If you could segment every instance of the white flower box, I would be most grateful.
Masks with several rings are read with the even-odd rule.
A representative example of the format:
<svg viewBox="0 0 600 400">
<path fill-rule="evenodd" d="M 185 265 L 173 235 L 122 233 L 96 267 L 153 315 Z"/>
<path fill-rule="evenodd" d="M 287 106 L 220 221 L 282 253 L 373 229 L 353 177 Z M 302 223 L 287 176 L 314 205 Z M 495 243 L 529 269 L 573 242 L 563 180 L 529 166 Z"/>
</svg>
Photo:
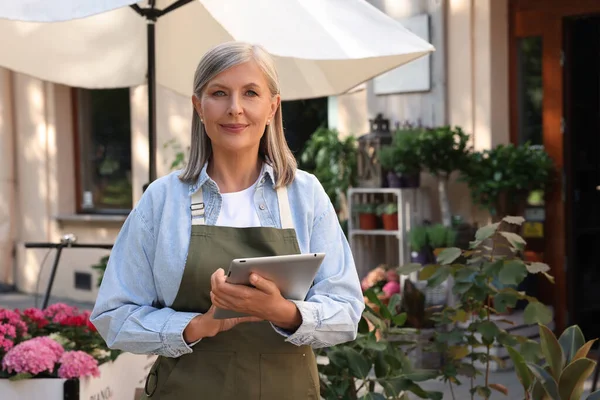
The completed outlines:
<svg viewBox="0 0 600 400">
<path fill-rule="evenodd" d="M 0 379 L 0 400 L 33 400 L 37 399 L 52 400 L 137 400 L 142 392 L 147 374 L 156 356 L 137 355 L 129 353 L 121 353 L 115 361 L 103 364 L 99 368 L 101 377 L 95 378 L 83 378 L 78 381 L 74 380 L 70 381 L 56 378 L 28 379 L 17 381 L 10 381 L 6 379 Z"/>
</svg>

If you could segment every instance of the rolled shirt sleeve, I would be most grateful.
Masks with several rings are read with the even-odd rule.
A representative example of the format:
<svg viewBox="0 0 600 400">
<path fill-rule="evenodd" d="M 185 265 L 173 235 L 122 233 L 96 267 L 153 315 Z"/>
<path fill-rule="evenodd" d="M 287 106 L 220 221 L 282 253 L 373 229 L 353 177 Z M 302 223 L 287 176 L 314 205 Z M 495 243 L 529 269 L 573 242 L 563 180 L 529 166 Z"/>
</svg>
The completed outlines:
<svg viewBox="0 0 600 400">
<path fill-rule="evenodd" d="M 158 297 L 153 273 L 155 238 L 144 217 L 138 209 L 134 209 L 129 215 L 120 232 L 113 247 L 94 308 L 90 319 L 110 348 L 141 354 L 153 354 L 171 357 L 176 357 L 192 352 L 191 345 L 187 344 L 183 338 L 183 331 L 189 323 L 199 313 L 178 312 L 168 307 L 157 307 Z"/>
</svg>

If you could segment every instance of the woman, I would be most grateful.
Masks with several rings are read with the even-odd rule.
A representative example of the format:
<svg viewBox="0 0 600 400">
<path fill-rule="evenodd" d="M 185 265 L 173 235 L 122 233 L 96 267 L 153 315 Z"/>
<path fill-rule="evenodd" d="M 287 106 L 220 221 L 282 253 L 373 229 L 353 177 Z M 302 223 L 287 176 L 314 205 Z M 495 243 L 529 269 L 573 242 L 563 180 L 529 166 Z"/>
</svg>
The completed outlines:
<svg viewBox="0 0 600 400">
<path fill-rule="evenodd" d="M 151 184 L 127 219 L 115 243 L 91 319 L 110 347 L 136 353 L 160 355 L 150 372 L 145 387 L 147 399 L 228 399 L 301 400 L 319 398 L 319 379 L 312 349 L 354 340 L 364 303 L 352 255 L 330 200 L 315 177 L 296 168 L 295 160 L 286 143 L 283 131 L 278 80 L 271 57 L 260 47 L 237 42 L 220 45 L 209 51 L 200 61 L 194 77 L 192 136 L 190 160 L 185 170 L 160 178 Z M 287 301 L 273 283 L 259 276 L 251 277 L 254 288 L 225 283 L 224 270 L 234 258 L 304 253 L 323 252 L 326 256 L 305 301 Z M 213 318 L 215 306 L 245 313 L 251 317 L 218 320 Z"/>
</svg>

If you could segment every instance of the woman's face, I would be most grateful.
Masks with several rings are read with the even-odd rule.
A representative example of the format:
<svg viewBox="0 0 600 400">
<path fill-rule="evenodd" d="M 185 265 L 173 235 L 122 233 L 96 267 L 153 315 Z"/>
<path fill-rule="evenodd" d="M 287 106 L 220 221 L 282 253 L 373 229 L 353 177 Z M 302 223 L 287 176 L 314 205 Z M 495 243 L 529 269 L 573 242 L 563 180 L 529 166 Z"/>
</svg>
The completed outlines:
<svg viewBox="0 0 600 400">
<path fill-rule="evenodd" d="M 200 99 L 192 95 L 194 107 L 202 120 L 213 147 L 213 152 L 221 150 L 228 152 L 258 152 L 260 141 L 265 131 L 265 126 L 270 123 L 280 102 L 280 97 L 271 95 L 265 75 L 255 61 L 249 61 L 226 70 L 218 75 L 208 83 Z"/>
</svg>

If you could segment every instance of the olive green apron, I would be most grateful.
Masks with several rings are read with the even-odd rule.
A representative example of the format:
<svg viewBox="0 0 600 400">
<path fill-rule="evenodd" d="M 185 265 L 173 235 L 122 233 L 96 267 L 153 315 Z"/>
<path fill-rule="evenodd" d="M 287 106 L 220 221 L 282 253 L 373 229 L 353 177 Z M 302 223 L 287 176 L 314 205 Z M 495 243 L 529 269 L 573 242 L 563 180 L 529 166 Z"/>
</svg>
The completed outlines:
<svg viewBox="0 0 600 400">
<path fill-rule="evenodd" d="M 202 340 L 193 346 L 193 352 L 176 358 L 160 356 L 151 369 L 146 382 L 144 399 L 179 400 L 196 399 L 219 400 L 294 400 L 319 399 L 319 381 L 315 356 L 311 346 L 297 346 L 284 341 L 284 337 L 274 331 L 269 322 L 241 323 L 230 330 Z M 286 188 L 281 188 L 277 191 L 282 229 L 267 227 L 235 228 L 205 225 L 202 188 L 192 196 L 192 228 L 187 260 L 178 292 L 171 308 L 178 311 L 206 313 L 211 306 L 210 293 L 210 277 L 219 268 L 227 269 L 232 259 L 237 258 L 295 254 L 300 253 L 292 220 Z"/>
</svg>

